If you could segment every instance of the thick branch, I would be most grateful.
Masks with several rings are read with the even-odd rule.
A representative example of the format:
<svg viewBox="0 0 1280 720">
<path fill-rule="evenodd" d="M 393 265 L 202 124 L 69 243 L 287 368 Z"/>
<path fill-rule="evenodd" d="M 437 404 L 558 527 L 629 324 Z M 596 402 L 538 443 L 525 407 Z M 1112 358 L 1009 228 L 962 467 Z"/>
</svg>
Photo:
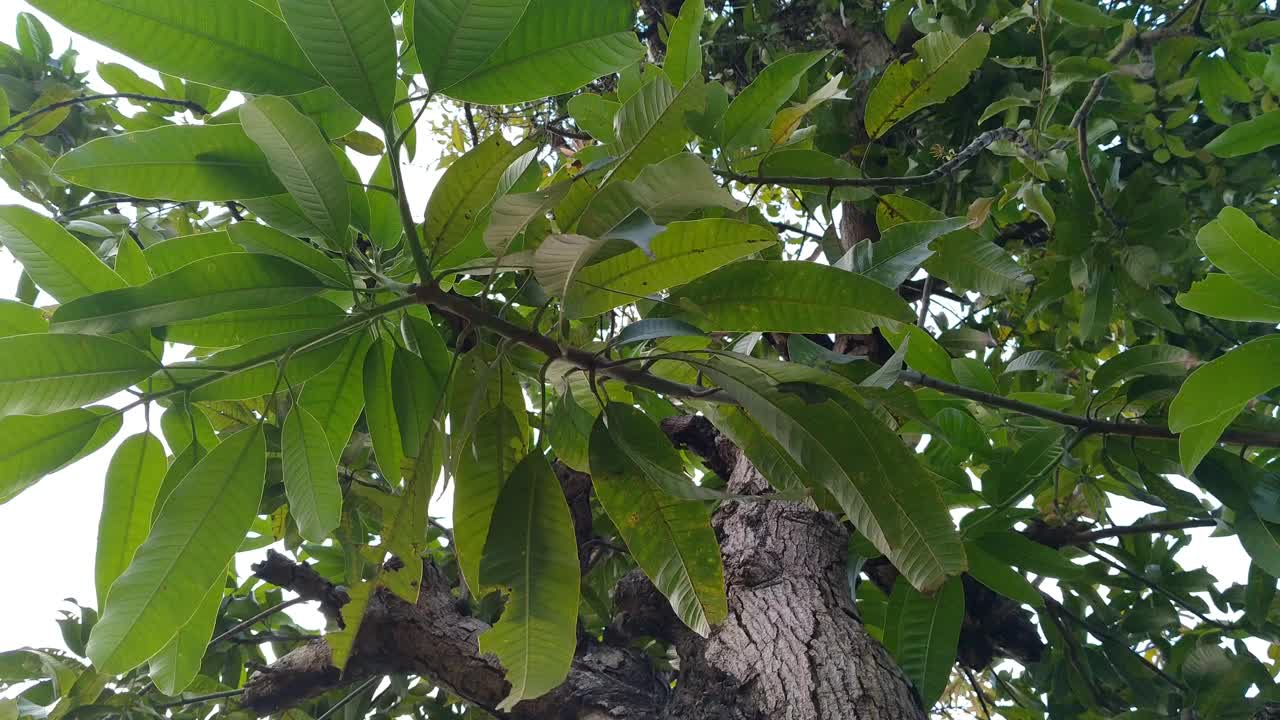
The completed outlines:
<svg viewBox="0 0 1280 720">
<path fill-rule="evenodd" d="M 1016 129 L 1000 128 L 983 133 L 973 140 L 953 158 L 927 173 L 909 176 L 872 178 L 781 176 L 748 175 L 729 171 L 715 171 L 718 176 L 733 181 L 749 184 L 771 184 L 789 186 L 815 186 L 832 188 L 843 187 L 906 187 L 930 184 L 946 178 L 956 173 L 983 150 L 995 142 L 1004 140 L 1018 143 L 1024 151 L 1033 156 L 1039 155 Z"/>
<path fill-rule="evenodd" d="M 1072 415 L 941 380 L 914 372 L 905 372 L 900 376 L 902 380 L 911 384 L 932 388 L 944 393 L 973 400 L 989 406 L 996 407 L 1047 420 L 1059 424 L 1077 428 L 1092 434 L 1150 438 L 1172 440 L 1179 436 L 1163 425 L 1129 422 L 1102 421 L 1083 416 Z M 1228 428 L 1222 435 L 1220 441 L 1226 443 L 1262 447 L 1280 447 L 1280 433 L 1274 433 Z"/>
</svg>

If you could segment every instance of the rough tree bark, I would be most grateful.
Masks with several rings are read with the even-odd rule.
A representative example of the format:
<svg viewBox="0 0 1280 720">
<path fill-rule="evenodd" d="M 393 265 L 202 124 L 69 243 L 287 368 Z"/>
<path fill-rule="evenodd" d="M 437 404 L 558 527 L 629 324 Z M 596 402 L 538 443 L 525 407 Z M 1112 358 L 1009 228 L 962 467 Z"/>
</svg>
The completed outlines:
<svg viewBox="0 0 1280 720">
<path fill-rule="evenodd" d="M 706 640 L 687 630 L 644 576 L 636 572 L 623 579 L 614 592 L 618 615 L 602 641 L 581 637 L 573 668 L 564 685 L 544 697 L 520 703 L 507 717 L 523 720 L 580 719 L 769 720 L 908 720 L 925 718 L 909 683 L 882 646 L 864 630 L 849 597 L 845 566 L 848 533 L 836 518 L 796 503 L 761 500 L 726 502 L 712 518 L 723 551 L 730 615 Z M 328 647 L 322 639 L 299 647 L 250 679 L 241 704 L 261 714 L 289 707 L 336 687 L 378 674 L 402 673 L 422 676 L 491 713 L 509 689 L 497 661 L 478 652 L 477 637 L 489 626 L 466 613 L 442 571 L 427 563 L 418 604 L 411 605 L 380 591 L 369 607 L 345 674 L 330 666 Z M 753 466 L 703 418 L 675 418 L 664 427 L 673 438 L 703 456 L 714 471 L 725 473 L 735 494 L 763 494 L 768 486 Z M 670 674 L 656 668 L 632 641 L 643 635 L 663 639 L 677 648 L 680 670 L 672 693 Z M 561 474 L 566 490 L 582 485 Z"/>
</svg>

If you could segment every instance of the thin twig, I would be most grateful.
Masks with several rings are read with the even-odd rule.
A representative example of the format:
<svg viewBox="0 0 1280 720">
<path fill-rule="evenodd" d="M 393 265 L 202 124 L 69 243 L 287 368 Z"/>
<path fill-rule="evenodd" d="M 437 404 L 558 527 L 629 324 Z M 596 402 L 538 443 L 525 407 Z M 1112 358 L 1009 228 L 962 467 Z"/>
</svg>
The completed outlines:
<svg viewBox="0 0 1280 720">
<path fill-rule="evenodd" d="M 992 715 L 987 703 L 985 696 L 972 672 L 968 667 L 961 664 L 961 668 L 976 696 L 977 696 L 981 709 L 986 720 L 991 720 Z"/>
<path fill-rule="evenodd" d="M 1049 614 L 1053 617 L 1059 612 L 1075 622 L 1089 632 L 1103 639 L 1109 640 L 1123 647 L 1155 674 L 1177 689 L 1185 690 L 1186 686 L 1176 679 L 1169 675 L 1142 654 L 1132 649 L 1127 641 L 1119 639 L 1108 631 L 1089 622 L 1073 613 L 1053 597 L 1042 591 L 1041 594 L 1047 606 L 1054 611 Z"/>
<path fill-rule="evenodd" d="M 1083 534 L 1071 540 L 1069 544 L 1073 545 L 1086 544 L 1104 539 L 1141 534 L 1172 532 L 1190 529 L 1214 527 L 1218 525 L 1218 520 L 1208 519 L 1191 520 L 1160 523 L 1146 523 L 1102 529 Z"/>
<path fill-rule="evenodd" d="M 381 675 L 376 675 L 363 682 L 348 694 L 323 713 L 317 720 L 327 720 L 333 716 L 338 711 L 371 686 L 376 682 L 381 679 Z"/>
<path fill-rule="evenodd" d="M 206 701 L 239 696 L 244 692 L 244 688 L 231 690 L 221 691 L 192 697 L 173 702 L 156 705 L 156 709 L 164 709 L 168 708 L 181 707 Z"/>
<path fill-rule="evenodd" d="M 1088 547 L 1081 549 L 1087 554 L 1106 565 L 1164 597 L 1174 604 L 1188 611 L 1206 624 L 1219 628 L 1223 628 L 1224 624 L 1207 616 L 1191 605 L 1189 601 L 1146 577 Z"/>
<path fill-rule="evenodd" d="M 479 143 L 478 131 L 474 120 L 471 103 L 463 103 L 464 114 L 471 138 L 472 147 L 477 147 Z"/>
<path fill-rule="evenodd" d="M 56 102 L 29 112 L 0 129 L 0 137 L 14 130 L 22 127 L 41 115 L 61 109 L 98 100 L 119 99 L 138 100 L 138 101 L 172 105 L 182 107 L 198 114 L 205 115 L 209 114 L 205 108 L 197 103 L 187 100 L 178 100 L 134 93 L 113 93 L 89 95 Z"/>
<path fill-rule="evenodd" d="M 251 627 L 258 622 L 306 600 L 302 597 L 297 597 L 277 604 L 239 623 L 211 640 L 208 646 L 213 646 Z"/>
</svg>

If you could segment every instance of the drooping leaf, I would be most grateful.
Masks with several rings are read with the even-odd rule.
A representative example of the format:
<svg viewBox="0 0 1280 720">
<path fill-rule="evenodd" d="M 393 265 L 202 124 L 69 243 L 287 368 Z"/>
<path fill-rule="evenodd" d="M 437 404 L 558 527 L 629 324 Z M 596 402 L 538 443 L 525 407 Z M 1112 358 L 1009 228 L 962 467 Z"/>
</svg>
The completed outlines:
<svg viewBox="0 0 1280 720">
<path fill-rule="evenodd" d="M 33 416 L 17 415 L 0 418 L 0 503 L 7 502 L 47 474 L 56 470 L 76 458 L 93 439 L 101 421 L 100 415 L 86 409 L 76 409 L 50 415 Z"/>
<path fill-rule="evenodd" d="M 87 295 L 126 287 L 125 282 L 84 245 L 56 222 L 25 207 L 11 205 L 0 207 L 0 242 L 22 265 L 28 277 L 59 302 L 68 302 Z"/>
<path fill-rule="evenodd" d="M 248 530 L 257 509 L 265 477 L 266 447 L 261 426 L 241 431 L 212 449 L 190 472 L 166 500 L 146 542 L 138 549 L 130 566 L 111 588 L 101 618 L 93 630 L 86 653 L 103 673 L 121 673 L 138 666 L 159 651 L 192 618 L 215 579 L 219 577 Z"/>
<path fill-rule="evenodd" d="M 419 62 L 429 87 L 436 92 L 448 93 L 450 88 L 468 78 L 482 66 L 507 39 L 523 17 L 531 0 L 450 0 L 443 2 L 416 0 L 413 16 L 414 44 Z"/>
<path fill-rule="evenodd" d="M 137 328 L 151 328 L 171 323 L 204 318 L 226 312 L 257 309 L 289 304 L 314 295 L 332 286 L 309 271 L 283 258 L 253 253 L 229 253 L 204 259 L 157 278 L 140 287 L 108 291 L 75 300 L 62 306 L 55 312 L 51 326 L 54 332 L 109 334 Z"/>
<path fill-rule="evenodd" d="M 289 513 L 296 519 L 301 537 L 314 542 L 322 542 L 339 524 L 343 500 L 333 454 L 328 441 L 325 427 L 302 406 L 298 405 L 293 408 L 284 422 L 281 434 L 284 485 L 289 504 Z"/>
<path fill-rule="evenodd" d="M 679 153 L 643 169 L 635 180 L 611 183 L 594 196 L 585 211 L 579 226 L 580 232 L 591 237 L 603 237 L 639 209 L 660 225 L 684 219 L 697 210 L 709 208 L 722 208 L 733 211 L 739 210 L 744 206 L 717 182 L 711 170 L 701 158 L 690 153 Z"/>
<path fill-rule="evenodd" d="M 589 317 L 697 278 L 726 264 L 776 243 L 776 234 L 765 228 L 732 220 L 710 219 L 674 223 L 653 238 L 648 251 L 638 248 L 583 268 L 574 275 L 564 302 L 566 315 L 570 317 Z"/>
<path fill-rule="evenodd" d="M 810 263 L 746 260 L 729 265 L 673 291 L 667 303 L 657 312 L 661 315 L 681 319 L 710 331 L 747 331 L 868 333 L 873 327 L 889 321 L 911 322 L 914 314 L 896 292 L 870 279 L 832 267 Z"/>
<path fill-rule="evenodd" d="M 245 132 L 262 150 L 272 170 L 305 214 L 325 235 L 335 249 L 349 248 L 348 227 L 351 222 L 352 210 L 346 182 L 340 168 L 323 136 L 313 123 L 286 101 L 278 97 L 264 96 L 242 106 L 240 116 Z"/>
<path fill-rule="evenodd" d="M 181 236 L 161 241 L 144 249 L 144 257 L 153 276 L 166 274 L 194 261 L 219 254 L 242 251 L 231 241 L 227 231 L 214 231 Z"/>
<path fill-rule="evenodd" d="M 234 243 L 251 252 L 263 253 L 288 259 L 296 264 L 308 269 L 327 281 L 334 288 L 346 287 L 350 281 L 349 276 L 332 260 L 317 248 L 288 235 L 275 228 L 253 223 L 235 223 L 227 232 Z"/>
<path fill-rule="evenodd" d="M 7 358 L 0 366 L 0 416 L 18 414 L 46 414 L 80 407 L 107 397 L 146 378 L 158 370 L 160 365 L 152 356 L 124 343 L 108 338 L 89 335 L 35 334 L 0 338 L 0 357 Z"/>
<path fill-rule="evenodd" d="M 568 674 L 577 643 L 576 629 L 580 576 L 573 524 L 561 486 L 545 457 L 535 452 L 517 464 L 498 495 L 480 569 L 481 585 L 503 587 L 509 595 L 500 620 L 479 636 L 480 652 L 494 654 L 505 669 L 511 691 L 498 707 L 507 711 L 522 700 L 537 697 L 558 686 Z"/>
<path fill-rule="evenodd" d="M 621 534 L 632 556 L 670 602 L 679 619 L 704 638 L 728 613 L 718 542 L 711 526 L 710 508 L 703 502 L 670 496 L 666 491 L 664 481 L 652 474 L 656 468 L 678 476 L 683 474 L 683 465 L 666 435 L 640 411 L 619 403 L 610 403 L 596 422 L 590 438 L 591 478 L 599 500 Z"/>
<path fill-rule="evenodd" d="M 202 319 L 169 324 L 164 329 L 164 337 L 166 341 L 201 347 L 219 348 L 236 346 L 271 335 L 332 328 L 347 316 L 346 312 L 331 301 L 320 297 L 311 297 L 289 305 L 256 310 L 242 310 L 223 313 Z"/>
<path fill-rule="evenodd" d="M 703 53 L 701 43 L 701 32 L 705 19 L 706 10 L 704 0 L 692 0 L 681 4 L 679 16 L 671 28 L 667 43 L 667 52 L 662 69 L 675 87 L 680 87 L 696 76 L 701 76 L 703 61 Z"/>
<path fill-rule="evenodd" d="M 1196 236 L 1197 243 L 1209 259 L 1242 286 L 1275 302 L 1280 302 L 1280 241 L 1261 231 L 1253 220 L 1237 208 L 1227 207 L 1222 210 L 1217 219 L 1205 225 Z"/>
<path fill-rule="evenodd" d="M 51 171 L 68 181 L 88 188 L 136 197 L 182 201 L 222 201 L 264 197 L 284 192 L 285 188 L 272 172 L 267 158 L 239 124 L 174 125 L 93 140 L 65 154 L 54 165 Z"/>
<path fill-rule="evenodd" d="M 759 73 L 753 81 L 735 97 L 724 116 L 720 130 L 720 140 L 723 147 L 728 151 L 763 143 L 768 141 L 767 129 L 770 122 L 786 100 L 794 94 L 804 73 L 828 55 L 828 50 L 788 55 L 776 60 Z"/>
<path fill-rule="evenodd" d="M 281 0 L 279 9 L 289 29 L 314 68 L 351 106 L 376 123 L 381 124 L 389 118 L 395 98 L 396 44 L 390 13 L 386 4 L 359 0 Z"/>
<path fill-rule="evenodd" d="M 1095 392 L 1100 392 L 1129 377 L 1151 375 L 1181 377 L 1197 362 L 1191 352 L 1184 349 L 1166 345 L 1144 345 L 1131 348 L 1108 360 L 1094 373 L 1093 384 Z"/>
<path fill-rule="evenodd" d="M 946 687 L 956 656 L 956 650 L 965 614 L 965 594 L 959 578 L 953 578 L 932 595 L 925 595 L 904 582 L 896 583 L 889 605 L 891 611 L 885 622 L 894 626 L 893 632 L 886 628 L 886 644 L 904 672 L 917 688 L 923 706 L 932 707 Z"/>
<path fill-rule="evenodd" d="M 159 652 L 148 660 L 148 674 L 159 690 L 166 695 L 173 696 L 182 692 L 195 680 L 213 633 L 221 604 L 225 583 L 225 573 L 218 577 L 200 600 L 194 615 Z"/>
<path fill-rule="evenodd" d="M 960 217 L 943 220 L 908 222 L 895 225 L 885 231 L 879 240 L 871 245 L 871 263 L 859 272 L 891 288 L 896 288 L 912 275 L 923 262 L 935 253 L 930 244 L 939 237 L 962 228 L 968 224 L 968 218 Z"/>
<path fill-rule="evenodd" d="M 764 365 L 723 357 L 701 366 L 711 379 L 742 404 L 748 415 L 770 434 L 804 470 L 829 491 L 861 533 L 890 558 L 912 585 L 928 593 L 965 568 L 964 550 L 936 486 L 916 457 L 882 422 L 856 402 L 827 400 L 811 404 L 800 396 L 780 390 Z"/>
<path fill-rule="evenodd" d="M 1169 408 L 1169 427 L 1174 432 L 1181 432 L 1189 428 L 1218 418 L 1224 413 L 1242 408 L 1245 403 L 1280 384 L 1280 374 L 1276 370 L 1280 365 L 1280 336 L 1267 336 L 1252 341 L 1198 368 L 1182 386 Z"/>
<path fill-rule="evenodd" d="M 402 439 L 394 405 L 394 388 L 392 382 L 392 366 L 394 346 L 381 338 L 372 345 L 365 356 L 363 370 L 363 386 L 365 405 L 365 416 L 368 423 L 376 460 L 383 476 L 394 484 L 400 478 L 403 456 Z"/>
<path fill-rule="evenodd" d="M 865 125 L 871 138 L 881 137 L 897 123 L 920 109 L 943 102 L 967 85 L 972 74 L 985 59 L 990 43 L 990 35 L 981 32 L 962 38 L 944 31 L 930 33 L 915 43 L 916 57 L 906 62 L 895 61 L 885 70 L 868 97 L 865 113 Z"/>
<path fill-rule="evenodd" d="M 299 401 L 299 406 L 304 408 L 324 426 L 327 440 L 335 461 L 339 458 L 346 447 L 359 416 L 364 406 L 364 362 L 372 341 L 367 333 L 361 333 L 347 340 L 341 353 L 328 368 L 311 378 L 306 384 Z"/>
<path fill-rule="evenodd" d="M 705 335 L 700 329 L 684 322 L 660 318 L 649 318 L 632 323 L 627 326 L 612 340 L 611 344 L 616 347 L 652 340 L 673 337 L 701 337 Z"/>
<path fill-rule="evenodd" d="M 159 71 L 209 85 L 251 93 L 298 94 L 321 86 L 323 82 L 279 18 L 251 0 L 221 0 L 215 3 L 183 3 L 170 0 L 36 0 L 31 4 L 73 31 L 131 57 Z"/>
<path fill-rule="evenodd" d="M 555 0 L 531 0 L 519 22 L 497 48 L 465 77 L 442 89 L 451 98 L 481 104 L 511 104 L 570 92 L 601 76 L 614 72 L 638 59 L 644 52 L 632 28 L 632 5 L 622 0 L 601 0 L 588 4 L 564 4 Z"/>
<path fill-rule="evenodd" d="M 515 467 L 529 453 L 524 437 L 508 408 L 499 407 L 491 410 L 480 419 L 473 433 L 460 451 L 461 455 L 457 466 L 453 508 L 453 526 L 460 573 L 473 593 L 479 596 L 487 592 L 488 586 L 481 585 L 481 563 L 487 552 L 485 543 L 489 535 L 495 506 L 502 488 Z"/>
<path fill-rule="evenodd" d="M 1255 564 L 1273 577 L 1280 577 L 1280 526 L 1264 521 L 1251 511 L 1243 511 L 1236 514 L 1235 526 L 1240 542 Z"/>
<path fill-rule="evenodd" d="M 99 607 L 104 607 L 109 588 L 130 564 L 135 552 L 146 538 L 151 526 L 152 514 L 167 467 L 164 445 L 153 434 L 144 432 L 125 439 L 117 449 L 107 469 L 102 510 L 99 522 L 95 558 L 95 582 Z"/>
<path fill-rule="evenodd" d="M 41 310 L 15 300 L 0 299 L 0 337 L 37 333 L 44 333 L 48 331 L 48 321 Z"/>
<path fill-rule="evenodd" d="M 536 146 L 530 138 L 513 146 L 498 133 L 488 138 L 450 165 L 435 187 L 428 202 L 422 240 L 428 253 L 443 257 L 465 240 L 484 209 L 490 204 L 504 172 L 518 158 Z"/>
</svg>

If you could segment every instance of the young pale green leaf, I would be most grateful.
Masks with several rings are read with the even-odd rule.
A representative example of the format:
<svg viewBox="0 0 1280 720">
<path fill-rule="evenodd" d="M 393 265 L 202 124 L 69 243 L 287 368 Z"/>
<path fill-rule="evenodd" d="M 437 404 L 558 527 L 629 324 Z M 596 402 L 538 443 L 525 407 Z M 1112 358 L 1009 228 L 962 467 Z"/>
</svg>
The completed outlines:
<svg viewBox="0 0 1280 720">
<path fill-rule="evenodd" d="M 168 696 L 176 696 L 192 684 L 196 678 L 214 630 L 223 595 L 226 578 L 225 573 L 218 577 L 199 602 L 195 614 L 159 652 L 148 660 L 148 675 L 162 693 Z"/>
<path fill-rule="evenodd" d="M 1165 345 L 1146 345 L 1131 348 L 1109 359 L 1098 368 L 1093 377 L 1094 392 L 1100 392 L 1129 377 L 1152 375 L 1171 377 L 1181 377 L 1197 364 L 1195 356 L 1189 351 L 1181 348 Z"/>
<path fill-rule="evenodd" d="M 266 449 L 263 429 L 259 426 L 238 432 L 210 451 L 169 495 L 146 541 L 136 553 L 128 569 L 111 587 L 102 616 L 90 636 L 87 653 L 102 673 L 117 674 L 133 669 L 161 650 L 198 609 L 200 601 L 223 571 L 248 531 L 258 507 L 266 472 Z"/>
<path fill-rule="evenodd" d="M 299 399 L 299 406 L 304 408 L 324 426 L 327 440 L 335 462 L 346 448 L 354 427 L 364 406 L 363 372 L 366 355 L 372 342 L 367 333 L 360 333 L 346 341 L 341 353 L 327 369 L 308 380 Z"/>
<path fill-rule="evenodd" d="M 684 320 L 709 331 L 767 331 L 805 333 L 865 333 L 887 321 L 912 322 L 915 316 L 905 302 L 892 290 L 868 278 L 828 266 L 811 263 L 744 260 L 724 267 L 672 291 L 670 299 L 656 314 Z"/>
<path fill-rule="evenodd" d="M 164 445 L 152 433 L 146 432 L 126 438 L 117 449 L 107 469 L 102 509 L 99 522 L 95 558 L 95 583 L 99 607 L 104 607 L 109 588 L 130 564 L 136 550 L 142 545 L 150 530 L 153 511 L 167 467 Z"/>
<path fill-rule="evenodd" d="M 1273 302 L 1280 302 L 1280 242 L 1259 229 L 1256 223 L 1239 209 L 1228 207 L 1222 210 L 1217 219 L 1205 225 L 1196 236 L 1197 243 L 1208 259 L 1248 290 L 1268 298 Z"/>
<path fill-rule="evenodd" d="M 432 427 L 417 441 L 412 468 L 406 468 L 404 490 L 396 500 L 394 512 L 384 518 L 381 547 L 399 558 L 412 558 L 414 562 L 406 562 L 404 567 L 392 572 L 382 572 L 381 577 L 386 587 L 406 602 L 417 604 L 422 577 L 422 564 L 418 560 L 423 554 L 428 518 L 429 503 L 441 465 L 442 435 Z"/>
<path fill-rule="evenodd" d="M 528 139 L 516 145 L 510 144 L 498 133 L 483 141 L 449 166 L 435 187 L 428 202 L 422 240 L 430 254 L 442 257 L 466 240 L 481 213 L 491 202 L 504 172 L 517 159 L 536 146 L 534 140 Z"/>
<path fill-rule="evenodd" d="M 283 258 L 255 253 L 230 253 L 206 258 L 159 277 L 140 287 L 108 291 L 75 300 L 62 306 L 55 312 L 51 326 L 54 332 L 109 334 L 137 328 L 151 328 L 178 322 L 208 318 L 225 312 L 265 308 L 293 303 L 333 287 L 309 271 Z"/>
<path fill-rule="evenodd" d="M 326 633 L 325 638 L 331 650 L 330 662 L 335 667 L 343 671 L 351 655 L 356 637 L 360 629 L 371 598 L 380 585 L 379 581 L 375 579 L 356 582 L 347 592 L 351 600 L 340 609 L 344 627 L 337 631 Z"/>
<path fill-rule="evenodd" d="M 1180 293 L 1176 298 L 1177 304 L 1196 313 L 1222 319 L 1246 322 L 1280 323 L 1280 301 L 1257 293 L 1244 286 L 1233 277 L 1220 273 L 1213 273 L 1194 283 L 1188 292 Z"/>
<path fill-rule="evenodd" d="M 150 355 L 117 340 L 92 335 L 34 334 L 0 338 L 0 356 L 6 359 L 0 366 L 0 416 L 19 414 L 46 414 L 80 407 L 104 398 L 139 382 L 159 370 L 160 364 Z"/>
<path fill-rule="evenodd" d="M 7 502 L 46 475 L 72 462 L 95 437 L 102 419 L 97 413 L 86 409 L 76 409 L 50 415 L 32 416 L 18 415 L 0 418 L 0 504 Z"/>
<path fill-rule="evenodd" d="M 741 403 L 747 414 L 778 442 L 796 462 L 833 496 L 846 515 L 877 548 L 887 555 L 913 586 L 929 593 L 966 568 L 964 549 L 935 483 L 912 451 L 860 403 L 848 399 L 810 404 L 801 396 L 781 390 L 768 367 L 745 359 L 724 356 L 699 366 L 711 379 Z"/>
<path fill-rule="evenodd" d="M 962 38 L 944 31 L 930 33 L 915 43 L 916 57 L 905 63 L 896 61 L 887 68 L 868 96 L 864 122 L 871 139 L 880 138 L 901 120 L 923 108 L 943 102 L 966 86 L 972 74 L 983 63 L 990 45 L 990 35 L 981 32 Z"/>
<path fill-rule="evenodd" d="M 487 61 L 512 33 L 526 12 L 531 0 L 416 0 L 413 15 L 414 45 L 420 65 L 430 88 L 436 92 L 448 93 L 450 88 L 468 78 Z"/>
<path fill-rule="evenodd" d="M 892 633 L 886 628 L 886 641 L 893 638 L 893 644 L 885 643 L 906 675 L 914 683 L 924 707 L 932 707 L 941 696 L 948 682 L 952 667 L 955 662 L 961 627 L 965 616 L 965 594 L 960 578 L 954 578 L 941 587 L 936 593 L 925 595 L 904 582 L 896 582 L 889 605 L 891 611 L 885 622 L 896 626 Z"/>
<path fill-rule="evenodd" d="M 315 247 L 288 235 L 275 228 L 253 223 L 246 222 L 233 224 L 227 231 L 232 241 L 241 247 L 251 252 L 267 254 L 285 258 L 313 272 L 327 281 L 333 288 L 345 288 L 350 284 L 350 280 L 344 269 Z"/>
<path fill-rule="evenodd" d="M 1184 383 L 1169 408 L 1169 427 L 1175 434 L 1212 420 L 1231 410 L 1238 410 L 1255 397 L 1280 385 L 1280 336 L 1266 336 L 1252 341 L 1200 367 Z"/>
<path fill-rule="evenodd" d="M 570 92 L 601 76 L 615 72 L 639 59 L 644 51 L 633 30 L 633 8 L 626 0 L 597 0 L 591 3 L 565 4 L 556 0 L 531 0 L 520 20 L 498 47 L 464 77 L 440 91 L 455 99 L 482 104 L 512 104 Z"/>
<path fill-rule="evenodd" d="M 324 234 L 336 250 L 350 247 L 348 231 L 352 214 L 347 185 L 339 165 L 319 129 L 290 103 L 278 97 L 264 96 L 242 106 L 240 116 L 245 132 L 259 147 L 265 155 L 272 170 L 305 214 Z"/>
<path fill-rule="evenodd" d="M 577 271 L 564 299 L 565 314 L 569 317 L 576 318 L 593 316 L 672 287 L 689 282 L 733 261 L 777 243 L 776 232 L 760 226 L 729 219 L 710 218 L 701 220 L 673 223 L 651 241 L 648 253 L 639 247 Z"/>
<path fill-rule="evenodd" d="M 283 479 L 290 513 L 296 520 L 302 537 L 312 542 L 322 542 L 339 524 L 343 501 L 333 454 L 328 441 L 325 427 L 302 406 L 298 404 L 290 411 L 281 431 Z"/>
<path fill-rule="evenodd" d="M 705 502 L 670 496 L 665 489 L 665 481 L 647 472 L 656 465 L 675 475 L 683 475 L 683 464 L 666 435 L 652 420 L 631 406 L 611 402 L 595 423 L 590 439 L 591 477 L 598 499 L 621 534 L 634 559 L 669 600 L 678 617 L 695 632 L 705 637 L 727 616 L 727 603 L 719 546 L 712 526 L 710 509 Z"/>
<path fill-rule="evenodd" d="M 784 56 L 767 66 L 730 104 L 722 122 L 720 139 L 722 147 L 729 152 L 768 141 L 767 129 L 779 109 L 795 93 L 803 74 L 828 55 L 830 51 L 819 51 Z"/>
<path fill-rule="evenodd" d="M 329 329 L 348 317 L 346 312 L 331 301 L 320 297 L 312 297 L 289 305 L 264 309 L 231 311 L 203 319 L 174 323 L 164 327 L 163 336 L 166 341 L 207 348 L 224 348 L 237 346 L 271 335 Z"/>
<path fill-rule="evenodd" d="M 395 36 L 388 5 L 362 0 L 280 0 L 280 11 L 289 29 L 314 68 L 351 106 L 379 125 L 389 120 L 394 102 L 397 57 Z"/>
<path fill-rule="evenodd" d="M 1272 110 L 1252 119 L 1233 125 L 1206 145 L 1205 149 L 1219 157 L 1235 157 L 1259 152 L 1280 142 L 1280 111 Z"/>
<path fill-rule="evenodd" d="M 703 56 L 701 41 L 701 31 L 705 20 L 706 10 L 704 0 L 692 0 L 681 4 L 679 16 L 671 28 L 666 45 L 667 51 L 663 66 L 663 70 L 674 85 L 680 87 L 696 76 L 700 76 L 702 72 Z"/>
<path fill-rule="evenodd" d="M 481 585 L 503 587 L 508 594 L 506 605 L 498 622 L 479 636 L 480 652 L 494 654 L 505 669 L 512 690 L 497 708 L 507 711 L 523 700 L 537 697 L 560 685 L 569 672 L 577 643 L 576 626 L 579 597 L 579 563 L 572 519 L 561 487 L 546 457 L 535 451 L 519 463 L 504 484 L 496 502 L 480 568 Z"/>
<path fill-rule="evenodd" d="M 0 299 L 0 337 L 48 332 L 48 321 L 40 309 L 15 300 Z"/>
<path fill-rule="evenodd" d="M 942 236 L 963 228 L 968 224 L 968 217 L 957 217 L 943 220 L 906 222 L 895 225 L 885 230 L 880 239 L 871 245 L 871 261 L 869 265 L 861 269 L 860 273 L 890 288 L 897 288 L 917 270 L 920 264 L 935 253 L 930 243 Z"/>
<path fill-rule="evenodd" d="M 279 18 L 251 0 L 220 0 L 215 3 L 186 3 L 169 0 L 33 0 L 32 5 L 76 33 L 118 51 L 160 71 L 216 87 L 252 93 L 296 94 L 323 86 L 323 82 Z"/>
<path fill-rule="evenodd" d="M 124 280 L 101 261 L 94 253 L 56 222 L 25 207 L 11 205 L 0 207 L 0 242 L 22 265 L 28 276 L 46 292 L 60 302 L 65 303 L 87 295 L 126 287 Z"/>
<path fill-rule="evenodd" d="M 239 124 L 174 125 L 93 140 L 61 156 L 53 166 L 52 172 L 72 183 L 88 188 L 136 197 L 189 201 L 223 201 L 263 197 L 284 192 L 285 188 L 273 173 L 267 158 Z"/>
<path fill-rule="evenodd" d="M 392 382 L 392 365 L 394 353 L 394 345 L 380 338 L 369 350 L 364 360 L 363 375 L 363 385 L 366 419 L 372 439 L 374 454 L 382 474 L 390 483 L 395 484 L 401 476 L 401 467 L 403 460 L 403 444 L 394 404 L 394 388 Z"/>
<path fill-rule="evenodd" d="M 460 573 L 475 596 L 484 595 L 490 587 L 481 585 L 481 562 L 487 551 L 485 544 L 489 534 L 495 506 L 502 488 L 515 467 L 529 453 L 525 438 L 509 409 L 498 406 L 479 419 L 474 432 L 461 449 L 456 471 L 453 508 L 453 529 Z"/>
</svg>

